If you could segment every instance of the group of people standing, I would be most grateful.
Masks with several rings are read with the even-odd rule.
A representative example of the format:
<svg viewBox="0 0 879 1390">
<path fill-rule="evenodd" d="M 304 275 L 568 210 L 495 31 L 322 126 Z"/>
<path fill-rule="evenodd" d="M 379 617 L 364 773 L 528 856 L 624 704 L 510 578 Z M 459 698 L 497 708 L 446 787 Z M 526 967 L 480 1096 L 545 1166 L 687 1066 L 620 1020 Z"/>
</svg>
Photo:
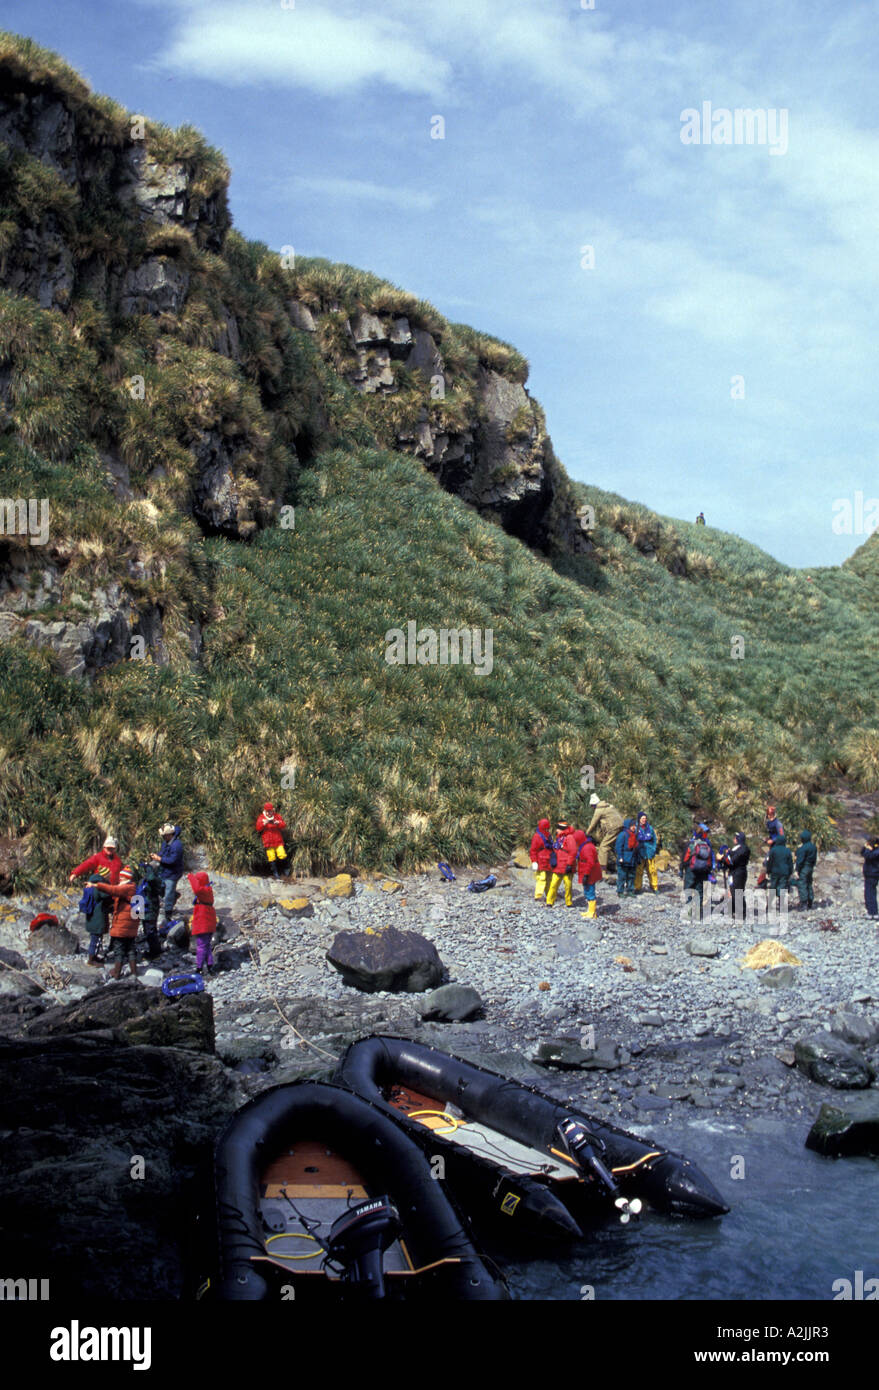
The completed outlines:
<svg viewBox="0 0 879 1390">
<path fill-rule="evenodd" d="M 659 840 L 645 812 L 626 820 L 611 806 L 593 795 L 591 802 L 594 813 L 588 830 L 578 829 L 563 821 L 557 824 L 554 835 L 550 834 L 551 821 L 547 818 L 541 819 L 532 838 L 530 850 L 532 867 L 535 873 L 535 900 L 544 900 L 547 906 L 554 906 L 560 885 L 564 883 L 566 907 L 573 906 L 573 881 L 575 872 L 583 890 L 587 917 L 595 917 L 597 910 L 596 885 L 603 877 L 612 848 L 615 856 L 618 895 L 623 896 L 641 891 L 645 868 L 652 893 L 658 892 L 658 875 L 655 861 Z"/>
<path fill-rule="evenodd" d="M 652 892 L 658 892 L 657 852 L 662 842 L 644 812 L 627 819 L 612 804 L 593 794 L 589 800 L 593 815 L 585 832 L 560 821 L 551 837 L 549 819 L 541 819 L 532 838 L 530 852 L 535 877 L 535 898 L 553 907 L 560 885 L 564 882 L 566 906 L 573 906 L 572 888 L 574 871 L 583 888 L 589 918 L 597 914 L 596 884 L 605 876 L 612 853 L 616 870 L 618 896 L 641 893 L 645 872 Z M 735 832 L 732 844 L 713 849 L 709 825 L 697 821 L 680 862 L 680 874 L 701 919 L 703 913 L 705 883 L 715 884 L 720 872 L 734 917 L 743 921 L 747 914 L 746 890 L 751 852 L 744 831 Z M 783 824 L 771 804 L 766 809 L 762 867 L 755 884 L 774 896 L 777 904 L 795 885 L 801 911 L 815 906 L 813 881 L 818 855 L 810 830 L 801 830 L 795 853 L 787 845 Z M 866 914 L 878 919 L 877 894 L 879 888 L 879 835 L 862 846 Z"/>
<path fill-rule="evenodd" d="M 101 940 L 109 932 L 113 961 L 110 976 L 118 980 L 127 964 L 131 975 L 136 975 L 136 940 L 142 928 L 149 960 L 161 953 L 161 939 L 178 922 L 171 916 L 179 896 L 177 886 L 183 874 L 184 852 L 180 826 L 166 823 L 160 828 L 161 846 L 137 867 L 122 862 L 115 837 L 107 835 L 100 850 L 75 867 L 68 876 L 71 883 L 84 874 L 88 878 L 80 904 L 89 935 L 88 964 L 96 968 L 101 966 Z M 193 896 L 190 932 L 197 940 L 197 973 L 208 973 L 214 965 L 212 942 L 217 920 L 208 873 L 197 870 L 187 875 Z"/>
</svg>

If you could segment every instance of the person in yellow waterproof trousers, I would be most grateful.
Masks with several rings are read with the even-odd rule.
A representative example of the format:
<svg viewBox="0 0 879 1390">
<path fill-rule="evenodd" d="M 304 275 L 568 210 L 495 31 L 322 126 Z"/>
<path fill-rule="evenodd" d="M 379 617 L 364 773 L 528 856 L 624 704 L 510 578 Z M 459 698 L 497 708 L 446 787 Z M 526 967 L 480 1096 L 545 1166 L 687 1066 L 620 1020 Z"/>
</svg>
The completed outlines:
<svg viewBox="0 0 879 1390">
<path fill-rule="evenodd" d="M 554 906 L 560 882 L 564 881 L 565 889 L 565 905 L 570 908 L 573 904 L 572 888 L 573 866 L 577 850 L 573 829 L 569 824 L 562 822 L 556 827 L 556 836 L 551 854 L 552 875 L 546 898 L 546 906 Z M 552 855 L 556 864 L 552 865 Z"/>
<path fill-rule="evenodd" d="M 283 819 L 275 810 L 271 802 L 266 802 L 256 821 L 256 831 L 260 834 L 274 878 L 280 878 L 277 862 L 286 860 L 283 831 L 286 827 Z"/>
<path fill-rule="evenodd" d="M 658 875 L 655 860 L 657 849 L 657 835 L 644 812 L 638 814 L 636 823 L 639 853 L 639 858 L 635 873 L 635 888 L 636 894 L 641 891 L 645 865 L 652 893 L 658 893 Z"/>
<path fill-rule="evenodd" d="M 552 849 L 552 838 L 550 832 L 550 820 L 544 817 L 538 823 L 538 827 L 532 838 L 530 849 L 531 863 L 532 868 L 535 872 L 535 900 L 544 899 L 551 872 L 550 857 Z"/>
<path fill-rule="evenodd" d="M 584 917 L 593 918 L 597 913 L 596 883 L 604 877 L 598 860 L 596 847 L 592 838 L 587 836 L 582 830 L 577 830 L 574 837 L 577 847 L 575 862 L 579 881 L 583 887 L 584 899 L 587 905 Z"/>
</svg>

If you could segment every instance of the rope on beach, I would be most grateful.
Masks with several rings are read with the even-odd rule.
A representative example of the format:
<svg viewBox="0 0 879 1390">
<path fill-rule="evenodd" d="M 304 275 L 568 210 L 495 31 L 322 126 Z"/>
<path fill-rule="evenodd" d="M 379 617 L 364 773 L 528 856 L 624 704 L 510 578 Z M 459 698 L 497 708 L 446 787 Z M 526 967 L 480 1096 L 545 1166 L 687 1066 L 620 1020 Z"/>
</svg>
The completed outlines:
<svg viewBox="0 0 879 1390">
<path fill-rule="evenodd" d="M 296 1035 L 303 1044 L 314 1049 L 318 1053 L 334 1062 L 338 1062 L 338 1057 L 305 1037 L 286 1016 L 277 998 L 269 986 L 268 988 L 269 997 L 280 1016 L 292 1033 Z M 248 949 L 255 968 L 259 964 L 252 944 L 248 941 Z"/>
</svg>

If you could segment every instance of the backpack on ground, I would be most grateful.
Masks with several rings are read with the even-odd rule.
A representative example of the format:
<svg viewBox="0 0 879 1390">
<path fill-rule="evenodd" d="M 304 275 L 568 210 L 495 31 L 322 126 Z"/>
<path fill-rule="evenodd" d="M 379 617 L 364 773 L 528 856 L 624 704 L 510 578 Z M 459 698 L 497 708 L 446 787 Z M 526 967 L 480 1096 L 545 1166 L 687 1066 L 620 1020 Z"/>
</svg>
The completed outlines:
<svg viewBox="0 0 879 1390">
<path fill-rule="evenodd" d="M 494 874 L 489 874 L 485 879 L 478 881 L 471 881 L 468 885 L 468 891 L 475 892 L 484 892 L 496 885 L 497 879 Z"/>
</svg>

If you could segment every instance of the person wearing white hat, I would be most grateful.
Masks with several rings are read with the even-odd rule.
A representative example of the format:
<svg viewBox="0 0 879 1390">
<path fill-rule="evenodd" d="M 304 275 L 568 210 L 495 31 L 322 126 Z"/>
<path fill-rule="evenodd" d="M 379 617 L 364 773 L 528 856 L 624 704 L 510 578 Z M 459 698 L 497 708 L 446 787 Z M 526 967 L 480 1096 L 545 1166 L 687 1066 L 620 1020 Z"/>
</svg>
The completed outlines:
<svg viewBox="0 0 879 1390">
<path fill-rule="evenodd" d="M 623 816 L 612 804 L 601 800 L 595 792 L 590 798 L 590 805 L 593 810 L 592 820 L 586 830 L 586 835 L 594 838 L 596 842 L 598 861 L 603 871 L 607 869 L 609 854 L 614 848 L 616 839 L 623 825 Z"/>
<path fill-rule="evenodd" d="M 163 842 L 159 852 L 150 855 L 151 861 L 158 865 L 163 884 L 163 905 L 166 930 L 172 923 L 172 912 L 178 896 L 177 884 L 183 872 L 184 855 L 180 826 L 167 822 L 159 829 Z"/>
<path fill-rule="evenodd" d="M 119 881 L 120 874 L 123 866 L 117 851 L 117 840 L 111 835 L 107 835 L 104 840 L 102 849 L 88 858 L 72 870 L 69 876 L 70 883 L 83 874 L 91 875 L 105 869 L 107 870 L 107 882 L 112 885 L 116 885 Z"/>
</svg>

